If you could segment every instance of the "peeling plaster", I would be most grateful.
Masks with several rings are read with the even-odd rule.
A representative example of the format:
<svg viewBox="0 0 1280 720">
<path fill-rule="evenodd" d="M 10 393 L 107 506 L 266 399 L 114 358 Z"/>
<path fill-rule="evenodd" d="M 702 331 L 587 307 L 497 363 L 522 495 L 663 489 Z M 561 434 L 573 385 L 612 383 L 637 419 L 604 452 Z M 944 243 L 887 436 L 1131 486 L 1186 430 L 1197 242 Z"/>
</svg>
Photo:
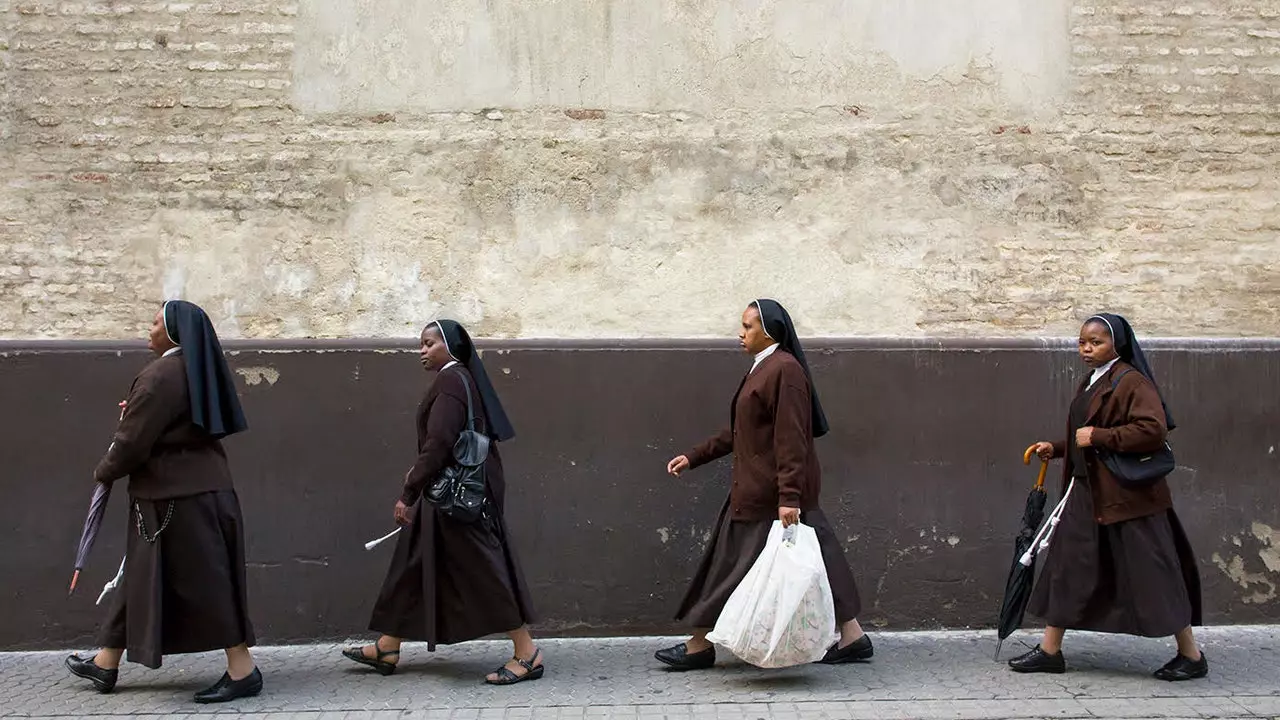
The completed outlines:
<svg viewBox="0 0 1280 720">
<path fill-rule="evenodd" d="M 1251 527 L 1253 535 L 1264 545 L 1263 549 L 1259 551 L 1259 556 L 1268 570 L 1273 573 L 1280 573 L 1280 531 L 1264 523 L 1254 522 Z"/>
<path fill-rule="evenodd" d="M 1253 572 L 1247 569 L 1245 558 L 1239 554 L 1233 554 L 1228 558 L 1217 552 L 1212 557 L 1213 562 L 1228 578 L 1245 592 L 1240 601 L 1248 604 L 1262 604 L 1274 601 L 1280 596 L 1280 589 L 1276 585 L 1280 574 L 1280 531 L 1264 523 L 1254 521 L 1251 525 L 1251 535 L 1260 545 L 1257 555 L 1265 568 L 1265 572 Z M 1231 538 L 1232 545 L 1242 549 L 1244 544 L 1239 536 Z"/>
<path fill-rule="evenodd" d="M 264 380 L 270 385 L 274 385 L 279 379 L 280 375 L 277 370 L 268 366 L 254 366 L 250 367 L 237 368 L 236 373 L 242 376 L 248 385 L 253 386 L 261 384 Z"/>
</svg>

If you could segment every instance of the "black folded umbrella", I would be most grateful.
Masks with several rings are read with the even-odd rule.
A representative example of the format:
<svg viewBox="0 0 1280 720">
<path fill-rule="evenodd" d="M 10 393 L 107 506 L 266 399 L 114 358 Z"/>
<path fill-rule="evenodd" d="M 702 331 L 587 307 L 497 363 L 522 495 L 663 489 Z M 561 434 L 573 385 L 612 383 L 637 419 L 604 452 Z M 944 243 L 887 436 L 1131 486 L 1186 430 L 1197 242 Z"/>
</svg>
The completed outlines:
<svg viewBox="0 0 1280 720">
<path fill-rule="evenodd" d="M 1027 563 L 1023 564 L 1024 557 L 1034 541 L 1039 527 L 1044 519 L 1047 496 L 1044 485 L 1048 465 L 1047 461 L 1042 461 L 1037 482 L 1027 498 L 1020 528 L 1014 542 L 1015 549 L 1012 566 L 1006 584 L 998 621 L 998 642 L 995 654 L 997 660 L 1004 640 L 1021 626 L 1034 581 L 1035 569 L 1034 556 L 1030 556 Z M 1029 464 L 1034 450 L 1034 445 L 1024 453 L 1024 464 Z"/>
<path fill-rule="evenodd" d="M 84 567 L 102 524 L 107 506 L 110 493 L 110 485 L 103 483 L 96 483 L 88 514 L 85 520 L 77 552 L 73 574 L 68 593 L 68 597 L 74 592 L 81 571 Z"/>
</svg>

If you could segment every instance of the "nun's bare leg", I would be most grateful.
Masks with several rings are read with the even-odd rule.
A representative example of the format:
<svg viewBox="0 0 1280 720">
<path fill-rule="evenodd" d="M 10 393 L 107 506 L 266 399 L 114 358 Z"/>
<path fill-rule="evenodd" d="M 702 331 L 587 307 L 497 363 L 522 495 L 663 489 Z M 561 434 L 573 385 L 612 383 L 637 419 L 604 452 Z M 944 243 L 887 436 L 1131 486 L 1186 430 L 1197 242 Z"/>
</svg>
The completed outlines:
<svg viewBox="0 0 1280 720">
<path fill-rule="evenodd" d="M 254 671 L 255 663 L 247 645 L 242 644 L 225 650 L 227 661 L 227 673 L 234 682 L 248 677 Z"/>
<path fill-rule="evenodd" d="M 687 653 L 692 654 L 704 651 L 712 647 L 712 645 L 707 639 L 707 635 L 711 629 L 695 628 L 693 635 L 685 644 Z"/>
<path fill-rule="evenodd" d="M 1193 661 L 1199 661 L 1201 658 L 1201 652 L 1195 640 L 1193 628 L 1189 626 L 1175 634 L 1179 654 Z"/>
<path fill-rule="evenodd" d="M 1040 645 L 1041 650 L 1048 655 L 1056 655 L 1061 652 L 1061 648 L 1065 633 L 1065 629 L 1051 626 L 1045 628 Z"/>
<path fill-rule="evenodd" d="M 105 670 L 111 670 L 118 669 L 124 652 L 124 648 L 101 648 L 94 657 L 92 662 L 98 667 Z"/>
<path fill-rule="evenodd" d="M 536 652 L 536 648 L 530 632 L 527 628 L 521 628 L 507 633 L 509 638 L 513 641 L 514 657 L 529 658 Z"/>
<path fill-rule="evenodd" d="M 840 630 L 841 637 L 839 643 L 839 648 L 845 648 L 862 638 L 865 634 L 859 622 L 856 618 L 846 622 L 841 625 Z"/>
</svg>

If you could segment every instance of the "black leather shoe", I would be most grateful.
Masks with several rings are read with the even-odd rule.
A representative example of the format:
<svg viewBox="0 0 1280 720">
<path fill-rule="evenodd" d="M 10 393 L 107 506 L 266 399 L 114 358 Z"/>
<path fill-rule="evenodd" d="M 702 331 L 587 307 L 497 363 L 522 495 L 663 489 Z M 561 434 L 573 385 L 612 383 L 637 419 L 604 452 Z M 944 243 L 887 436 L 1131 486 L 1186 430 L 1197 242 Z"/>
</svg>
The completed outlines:
<svg viewBox="0 0 1280 720">
<path fill-rule="evenodd" d="M 683 671 L 705 669 L 713 667 L 715 663 L 716 655 L 714 646 L 700 652 L 689 654 L 685 643 L 681 643 L 675 646 L 660 650 L 655 653 L 655 658 L 675 670 Z"/>
<path fill-rule="evenodd" d="M 1172 660 L 1153 674 L 1156 678 L 1166 681 L 1182 681 L 1202 678 L 1208 675 L 1208 666 L 1207 659 L 1202 651 L 1200 660 L 1191 660 L 1180 653 Z"/>
<path fill-rule="evenodd" d="M 252 697 L 260 693 L 263 687 L 263 676 L 256 666 L 251 674 L 240 680 L 232 680 L 226 672 L 219 681 L 212 686 L 197 693 L 194 697 L 195 702 L 205 704 L 226 702 L 245 697 Z"/>
<path fill-rule="evenodd" d="M 838 664 L 869 661 L 874 656 L 874 649 L 870 637 L 865 634 L 844 648 L 840 648 L 838 642 L 829 649 L 819 663 L 826 664 Z"/>
<path fill-rule="evenodd" d="M 95 664 L 93 658 L 83 659 L 74 654 L 66 659 L 65 663 L 70 672 L 75 676 L 91 680 L 96 690 L 102 694 L 112 693 L 118 678 L 118 670 L 101 668 Z"/>
<path fill-rule="evenodd" d="M 1065 673 L 1066 669 L 1065 659 L 1061 651 L 1052 655 L 1044 652 L 1038 644 L 1035 649 L 1010 660 L 1008 664 L 1012 670 L 1022 673 Z"/>
</svg>

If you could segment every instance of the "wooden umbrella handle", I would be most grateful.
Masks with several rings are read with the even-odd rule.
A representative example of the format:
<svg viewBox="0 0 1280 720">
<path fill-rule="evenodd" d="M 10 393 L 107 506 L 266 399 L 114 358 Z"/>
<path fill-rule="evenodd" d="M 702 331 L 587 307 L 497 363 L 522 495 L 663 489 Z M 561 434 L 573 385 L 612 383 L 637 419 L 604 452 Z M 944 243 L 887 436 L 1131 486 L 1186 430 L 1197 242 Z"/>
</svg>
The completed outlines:
<svg viewBox="0 0 1280 720">
<path fill-rule="evenodd" d="M 1042 460 L 1036 485 L 1036 489 L 1043 489 L 1048 466 L 1048 461 Z M 1024 464 L 1029 465 L 1037 444 L 1032 444 L 1024 453 Z"/>
</svg>

